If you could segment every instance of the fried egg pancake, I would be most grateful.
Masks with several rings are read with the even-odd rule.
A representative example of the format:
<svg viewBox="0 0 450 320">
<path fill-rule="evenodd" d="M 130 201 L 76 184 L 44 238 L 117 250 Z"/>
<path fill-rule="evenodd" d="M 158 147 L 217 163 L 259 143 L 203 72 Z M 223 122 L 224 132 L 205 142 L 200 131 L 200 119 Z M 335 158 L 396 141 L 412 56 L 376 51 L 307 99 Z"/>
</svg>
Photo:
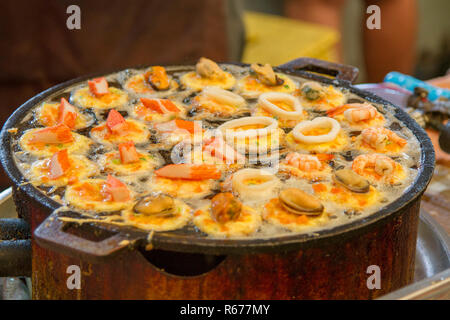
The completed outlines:
<svg viewBox="0 0 450 320">
<path fill-rule="evenodd" d="M 124 202 L 117 202 L 107 199 L 102 191 L 106 182 L 104 179 L 85 179 L 87 180 L 82 180 L 74 184 L 68 186 L 65 193 L 65 199 L 69 205 L 79 209 L 100 212 L 110 212 L 117 211 L 128 208 L 132 205 L 132 200 Z"/>
<path fill-rule="evenodd" d="M 161 192 L 180 199 L 199 199 L 211 194 L 212 190 L 216 187 L 217 181 L 209 179 L 205 180 L 196 180 L 174 179 L 153 176 L 153 178 L 149 180 L 147 184 L 149 189 L 155 192 Z"/>
<path fill-rule="evenodd" d="M 118 107 L 122 106 L 128 102 L 128 96 L 126 92 L 117 88 L 113 87 L 108 88 L 109 93 L 98 97 L 91 93 L 89 87 L 84 87 L 77 90 L 73 93 L 72 98 L 73 102 L 78 105 L 85 108 L 104 109 L 109 109 L 114 107 Z"/>
<path fill-rule="evenodd" d="M 284 143 L 284 138 L 285 134 L 283 130 L 278 127 L 277 121 L 270 117 L 246 117 L 226 122 L 218 127 L 225 139 L 227 143 L 240 153 L 244 153 L 246 152 L 254 154 L 263 153 L 267 153 L 272 150 L 279 149 Z"/>
<path fill-rule="evenodd" d="M 170 113 L 162 114 L 154 111 L 149 108 L 145 107 L 142 102 L 140 102 L 133 107 L 131 113 L 132 116 L 137 119 L 149 122 L 165 122 L 179 118 L 184 118 L 187 112 L 184 106 L 177 102 L 173 102 L 180 111 L 181 112 L 175 113 Z"/>
<path fill-rule="evenodd" d="M 53 126 L 57 124 L 58 112 L 59 103 L 43 103 L 41 107 L 36 110 L 36 115 L 39 123 L 44 126 L 49 127 Z M 93 121 L 92 117 L 90 118 L 83 114 L 77 111 L 77 116 L 75 121 L 75 125 L 74 129 L 77 130 L 89 126 Z"/>
<path fill-rule="evenodd" d="M 335 182 L 329 183 L 321 183 L 313 184 L 313 190 L 321 200 L 326 201 L 330 201 L 349 210 L 363 210 L 370 206 L 376 204 L 380 200 L 381 196 L 380 192 L 375 188 L 372 185 L 367 193 L 361 193 L 353 192 Z"/>
<path fill-rule="evenodd" d="M 341 126 L 357 131 L 361 131 L 364 129 L 371 127 L 380 127 L 384 126 L 385 122 L 385 120 L 382 114 L 378 112 L 377 111 L 377 115 L 374 118 L 355 122 L 351 122 L 345 117 L 343 113 L 341 113 L 334 115 L 329 115 L 329 117 L 331 117 L 337 120 L 341 125 Z"/>
<path fill-rule="evenodd" d="M 122 217 L 126 223 L 132 226 L 145 230 L 163 231 L 167 231 L 179 229 L 185 226 L 191 219 L 192 215 L 191 213 L 192 209 L 186 204 L 182 201 L 175 199 L 174 200 L 176 208 L 174 213 L 168 217 L 160 216 L 152 216 L 134 213 L 133 209 L 122 211 Z"/>
<path fill-rule="evenodd" d="M 211 215 L 211 203 L 195 211 L 193 221 L 197 228 L 206 233 L 214 236 L 231 238 L 232 237 L 242 237 L 250 235 L 257 231 L 262 221 L 260 214 L 255 210 L 248 206 L 243 205 L 242 210 L 239 216 L 236 220 L 233 220 L 223 223 L 216 222 Z"/>
<path fill-rule="evenodd" d="M 126 120 L 127 126 L 126 130 L 122 133 L 116 134 L 109 131 L 105 123 L 102 124 L 91 129 L 90 135 L 94 141 L 104 144 L 109 145 L 123 143 L 128 141 L 132 141 L 136 144 L 140 144 L 148 142 L 150 137 L 150 133 L 147 128 L 146 124 L 136 120 L 128 119 Z"/>
<path fill-rule="evenodd" d="M 281 204 L 279 198 L 274 198 L 265 204 L 263 211 L 263 218 L 270 223 L 274 225 L 282 227 L 295 232 L 299 232 L 304 231 L 310 228 L 326 224 L 329 221 L 328 214 L 324 212 L 317 216 L 305 215 L 298 215 L 290 212 L 284 209 Z"/>
<path fill-rule="evenodd" d="M 261 83 L 255 76 L 249 75 L 239 80 L 237 85 L 240 92 L 244 97 L 249 99 L 256 98 L 262 93 L 267 92 L 277 92 L 292 93 L 296 90 L 297 86 L 295 82 L 285 74 L 276 73 L 276 76 L 285 82 L 281 85 L 275 86 L 271 86 Z"/>
<path fill-rule="evenodd" d="M 300 121 L 307 119 L 308 115 L 309 114 L 305 111 L 301 112 L 303 113 L 303 117 L 297 120 L 293 120 L 283 119 L 282 117 L 274 116 L 269 112 L 263 108 L 258 106 L 259 107 L 254 108 L 252 112 L 252 116 L 259 116 L 274 117 L 278 122 L 278 126 L 281 128 L 292 128 L 296 126 Z"/>
<path fill-rule="evenodd" d="M 215 86 L 219 87 L 223 89 L 230 89 L 236 84 L 236 80 L 232 74 L 224 71 L 222 78 L 208 78 L 198 75 L 195 71 L 184 74 L 180 79 L 180 81 L 184 86 L 184 87 L 192 89 L 198 91 L 202 89 L 207 86 Z"/>
<path fill-rule="evenodd" d="M 39 158 L 48 157 L 52 156 L 54 153 L 63 149 L 67 149 L 69 154 L 73 153 L 78 154 L 82 154 L 86 153 L 89 149 L 93 142 L 92 140 L 82 135 L 72 132 L 73 139 L 75 140 L 69 143 L 57 144 L 31 143 L 30 140 L 33 136 L 33 132 L 40 130 L 42 129 L 40 128 L 26 130 L 19 142 L 21 149 L 28 152 L 32 155 Z"/>
<path fill-rule="evenodd" d="M 260 153 L 259 150 L 263 151 L 262 153 L 270 152 L 270 151 L 278 149 L 284 145 L 285 133 L 282 129 L 278 129 L 265 136 L 258 137 L 236 138 L 232 140 L 226 139 L 235 149 L 240 151 L 244 150 L 249 153 L 254 154 Z"/>
<path fill-rule="evenodd" d="M 354 145 L 355 149 L 358 149 L 366 152 L 373 153 L 375 152 L 391 156 L 395 156 L 400 154 L 405 151 L 408 146 L 408 145 L 404 146 L 400 146 L 400 145 L 394 142 L 391 143 L 382 148 L 375 148 L 370 145 L 363 140 L 361 135 L 358 136 L 354 138 L 355 142 Z"/>
<path fill-rule="evenodd" d="M 141 150 L 137 150 L 139 157 L 139 161 L 132 163 L 122 163 L 119 152 L 115 151 L 106 153 L 99 158 L 99 163 L 104 170 L 109 173 L 114 173 L 121 176 L 135 175 L 136 176 L 151 173 L 155 167 L 160 166 L 162 161 L 153 155 L 147 153 Z"/>
<path fill-rule="evenodd" d="M 317 153 L 327 153 L 338 152 L 343 150 L 349 146 L 350 141 L 346 133 L 341 129 L 336 137 L 333 141 L 321 143 L 314 143 L 310 144 L 302 142 L 296 140 L 291 132 L 285 136 L 286 145 L 290 148 L 294 150 L 307 151 Z"/>
<path fill-rule="evenodd" d="M 30 169 L 30 179 L 34 185 L 53 186 L 59 187 L 74 183 L 80 180 L 83 180 L 93 176 L 98 175 L 100 171 L 97 165 L 93 162 L 89 160 L 84 156 L 78 155 L 69 155 L 70 167 L 68 171 L 61 177 L 54 179 L 50 179 L 50 158 L 34 162 Z"/>
<path fill-rule="evenodd" d="M 322 168 L 315 170 L 302 170 L 285 162 L 281 162 L 279 166 L 279 172 L 286 172 L 293 176 L 303 179 L 306 179 L 312 181 L 317 181 L 326 180 L 331 175 L 332 171 L 331 167 L 327 164 L 323 162 Z"/>
<path fill-rule="evenodd" d="M 186 121 L 182 120 L 180 121 L 193 127 L 192 128 L 187 128 L 185 129 L 174 124 L 178 120 L 173 120 L 166 123 L 157 123 L 153 126 L 157 133 L 156 134 L 158 141 L 160 141 L 159 147 L 162 149 L 169 149 L 182 142 L 188 144 L 199 143 L 204 139 L 205 131 L 201 127 L 201 123 L 197 123 L 192 121 Z"/>
<path fill-rule="evenodd" d="M 131 77 L 125 82 L 124 87 L 126 90 L 135 94 L 142 95 L 161 96 L 165 96 L 173 93 L 179 86 L 175 80 L 171 79 L 170 82 L 170 86 L 168 90 L 160 91 L 155 90 L 151 85 L 146 83 L 144 73 L 140 73 Z"/>
<path fill-rule="evenodd" d="M 325 96 L 316 100 L 309 100 L 305 95 L 300 89 L 296 91 L 295 95 L 299 96 L 302 105 L 306 108 L 318 111 L 325 111 L 338 106 L 342 105 L 346 102 L 346 98 L 344 94 L 340 90 L 335 88 L 331 85 L 325 86 L 327 85 L 321 85 L 324 92 Z"/>
<path fill-rule="evenodd" d="M 192 118 L 196 120 L 199 119 L 207 119 L 212 120 L 216 118 L 221 119 L 240 116 L 238 115 L 243 115 L 249 112 L 248 106 L 237 106 L 219 101 L 215 99 L 208 98 L 201 95 L 197 95 L 192 101 L 191 106 L 196 109 L 197 114 Z"/>
<path fill-rule="evenodd" d="M 209 152 L 203 151 L 199 149 L 194 148 L 184 156 L 183 159 L 183 163 L 202 164 L 214 164 L 223 174 L 224 172 L 229 173 L 234 172 L 244 167 L 245 160 L 236 161 L 227 163 L 226 160 L 214 156 Z"/>
<path fill-rule="evenodd" d="M 355 158 L 352 164 L 352 170 L 358 174 L 365 178 L 370 182 L 375 185 L 379 183 L 387 184 L 391 184 L 391 185 L 399 183 L 407 177 L 407 173 L 405 168 L 399 163 L 389 158 L 387 158 L 389 162 L 383 168 L 383 163 L 378 164 L 378 154 L 371 154 L 367 155 L 365 154 L 359 156 Z M 389 171 L 383 174 L 379 174 L 376 170 L 376 165 L 381 165 L 381 169 L 389 169 Z M 374 155 L 376 159 L 371 159 Z"/>
</svg>

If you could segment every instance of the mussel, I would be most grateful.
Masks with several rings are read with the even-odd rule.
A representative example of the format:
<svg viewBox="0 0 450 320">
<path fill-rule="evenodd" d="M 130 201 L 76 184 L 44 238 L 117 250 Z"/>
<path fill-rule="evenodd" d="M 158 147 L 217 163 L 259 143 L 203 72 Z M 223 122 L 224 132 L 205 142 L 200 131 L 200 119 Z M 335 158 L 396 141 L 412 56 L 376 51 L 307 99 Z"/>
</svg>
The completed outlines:
<svg viewBox="0 0 450 320">
<path fill-rule="evenodd" d="M 221 223 L 225 223 L 229 221 L 236 220 L 239 216 L 241 212 L 242 208 L 242 204 L 239 200 L 234 197 L 232 193 L 228 192 L 223 193 L 219 193 L 214 196 L 211 200 L 211 211 L 212 215 L 217 222 Z"/>
<path fill-rule="evenodd" d="M 280 192 L 279 197 L 280 202 L 283 208 L 292 213 L 300 215 L 319 215 L 324 211 L 324 207 L 321 203 L 316 197 L 301 190 L 296 188 L 288 188 Z"/>
<path fill-rule="evenodd" d="M 335 171 L 334 176 L 334 180 L 338 183 L 342 185 L 351 191 L 358 193 L 366 193 L 370 190 L 370 185 L 368 181 L 359 175 L 351 169 L 340 169 Z"/>
<path fill-rule="evenodd" d="M 222 78 L 224 74 L 224 71 L 213 61 L 209 59 L 202 57 L 201 57 L 196 65 L 196 73 L 205 78 Z"/>
<path fill-rule="evenodd" d="M 278 77 L 273 70 L 273 68 L 268 64 L 263 65 L 257 64 L 255 64 L 255 63 L 251 65 L 251 69 L 254 73 L 260 82 L 266 85 L 273 86 L 278 86 L 283 84 L 284 80 Z"/>
<path fill-rule="evenodd" d="M 324 96 L 324 92 L 322 87 L 320 84 L 313 82 L 306 82 L 301 86 L 301 90 L 307 99 L 311 101 L 317 100 L 323 97 Z"/>
<path fill-rule="evenodd" d="M 149 195 L 142 198 L 136 203 L 133 209 L 135 213 L 141 214 L 147 216 L 170 216 L 173 214 L 175 207 L 174 199 L 168 195 L 162 194 L 155 195 Z"/>
<path fill-rule="evenodd" d="M 160 66 L 153 66 L 148 69 L 144 75 L 144 77 L 146 80 L 155 90 L 160 91 L 168 90 L 170 87 L 170 79 L 167 74 L 165 68 Z"/>
</svg>

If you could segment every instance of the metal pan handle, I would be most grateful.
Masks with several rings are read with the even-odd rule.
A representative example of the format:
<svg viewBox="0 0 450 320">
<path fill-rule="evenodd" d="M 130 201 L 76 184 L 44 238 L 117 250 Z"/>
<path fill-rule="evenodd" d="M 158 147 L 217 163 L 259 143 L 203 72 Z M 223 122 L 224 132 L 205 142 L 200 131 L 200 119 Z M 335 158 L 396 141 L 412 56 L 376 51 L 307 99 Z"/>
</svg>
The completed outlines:
<svg viewBox="0 0 450 320">
<path fill-rule="evenodd" d="M 336 63 L 326 61 L 312 58 L 299 58 L 280 65 L 278 68 L 290 70 L 298 70 L 309 71 L 323 74 L 334 77 L 339 80 L 347 81 L 353 83 L 356 79 L 359 73 L 358 68 L 352 66 Z"/>
<path fill-rule="evenodd" d="M 98 227 L 93 227 L 100 231 L 104 231 L 107 235 L 101 239 L 86 239 L 81 236 L 67 232 L 67 227 L 76 224 L 75 222 L 65 222 L 59 219 L 58 213 L 52 213 L 34 232 L 34 236 L 38 244 L 45 248 L 56 251 L 69 256 L 80 258 L 93 262 L 104 262 L 106 259 L 115 255 L 133 243 L 138 239 L 124 233 L 101 229 Z"/>
</svg>

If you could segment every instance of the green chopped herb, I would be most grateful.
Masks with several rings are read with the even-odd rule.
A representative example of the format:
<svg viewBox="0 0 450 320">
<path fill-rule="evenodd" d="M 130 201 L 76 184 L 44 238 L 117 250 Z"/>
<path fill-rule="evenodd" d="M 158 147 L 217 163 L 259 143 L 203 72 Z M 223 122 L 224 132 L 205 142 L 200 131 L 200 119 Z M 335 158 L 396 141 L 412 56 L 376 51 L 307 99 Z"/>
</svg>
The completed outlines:
<svg viewBox="0 0 450 320">
<path fill-rule="evenodd" d="M 287 85 L 284 85 L 284 88 L 289 89 L 289 85 L 285 84 Z"/>
<path fill-rule="evenodd" d="M 113 159 L 112 162 L 114 164 L 118 164 L 116 165 L 120 164 L 121 164 L 121 163 L 120 159 Z"/>
<path fill-rule="evenodd" d="M 57 147 L 59 148 L 63 148 L 63 144 L 58 144 Z"/>
<path fill-rule="evenodd" d="M 144 157 L 140 157 L 139 159 L 143 161 L 144 161 L 148 160 Z"/>
</svg>

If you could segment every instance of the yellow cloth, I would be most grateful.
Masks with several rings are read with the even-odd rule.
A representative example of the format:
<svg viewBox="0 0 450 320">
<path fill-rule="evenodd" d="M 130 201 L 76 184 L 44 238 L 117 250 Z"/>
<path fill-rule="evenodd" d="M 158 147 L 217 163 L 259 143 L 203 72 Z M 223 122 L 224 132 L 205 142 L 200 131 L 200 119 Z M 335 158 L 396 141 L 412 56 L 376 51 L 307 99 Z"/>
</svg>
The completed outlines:
<svg viewBox="0 0 450 320">
<path fill-rule="evenodd" d="M 314 24 L 302 22 L 274 15 L 252 12 L 245 12 L 244 17 L 244 21 L 246 29 L 246 42 L 242 61 L 246 63 L 267 63 L 276 66 L 299 57 L 310 57 L 330 61 L 336 61 L 336 56 L 334 47 L 340 37 L 339 33 L 330 28 Z"/>
</svg>

